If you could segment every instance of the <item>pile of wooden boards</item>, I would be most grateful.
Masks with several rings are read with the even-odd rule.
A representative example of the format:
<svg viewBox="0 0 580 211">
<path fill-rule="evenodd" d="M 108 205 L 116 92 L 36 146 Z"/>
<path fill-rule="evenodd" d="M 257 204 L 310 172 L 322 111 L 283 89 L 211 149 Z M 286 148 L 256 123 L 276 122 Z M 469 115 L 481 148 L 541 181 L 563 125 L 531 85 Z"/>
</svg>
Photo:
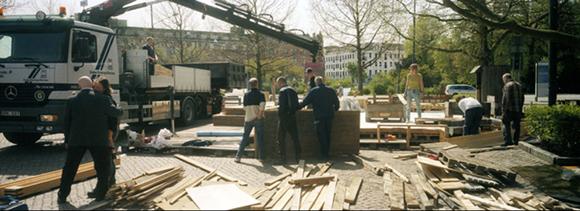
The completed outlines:
<svg viewBox="0 0 580 211">
<path fill-rule="evenodd" d="M 213 115 L 213 117 L 212 118 L 214 127 L 215 126 L 235 126 L 240 127 L 244 126 L 244 115 L 227 115 L 223 113 L 219 113 L 221 114 Z"/>
<path fill-rule="evenodd" d="M 516 190 L 502 191 L 500 187 L 505 187 L 504 184 L 492 177 L 488 177 L 477 174 L 457 170 L 444 165 L 441 161 L 419 156 L 416 162 L 424 177 L 416 177 L 416 179 L 426 193 L 435 199 L 439 199 L 445 203 L 448 207 L 454 209 L 477 210 L 546 210 L 553 206 L 553 202 L 545 202 L 540 200 L 529 193 L 524 193 Z M 425 182 L 420 182 L 424 179 L 428 180 Z"/>
<path fill-rule="evenodd" d="M 108 199 L 112 207 L 119 208 L 128 208 L 138 206 L 151 206 L 153 199 L 157 198 L 158 194 L 167 188 L 182 180 L 184 171 L 182 167 L 174 166 L 169 166 L 149 171 L 127 181 L 119 183 L 110 188 L 106 198 Z"/>
<path fill-rule="evenodd" d="M 62 169 L 53 171 L 29 177 L 11 182 L 0 184 L 0 196 L 9 195 L 21 198 L 45 192 L 59 187 L 62 173 Z M 75 182 L 83 181 L 91 178 L 96 176 L 96 171 L 95 171 L 93 162 L 88 162 L 90 163 L 81 164 L 78 169 L 77 173 L 74 179 Z M 114 162 L 118 165 L 120 165 L 120 160 L 118 159 Z"/>
<path fill-rule="evenodd" d="M 355 204 L 363 181 L 360 177 L 351 178 L 348 184 L 347 180 L 339 179 L 336 175 L 331 175 L 325 172 L 330 168 L 331 164 L 329 163 L 311 167 L 306 166 L 303 160 L 300 161 L 297 169 L 294 174 L 284 174 L 269 181 L 265 182 L 265 187 L 253 194 L 261 203 L 254 208 L 261 209 L 284 210 L 290 209 L 295 210 L 348 210 L 352 204 Z"/>
</svg>

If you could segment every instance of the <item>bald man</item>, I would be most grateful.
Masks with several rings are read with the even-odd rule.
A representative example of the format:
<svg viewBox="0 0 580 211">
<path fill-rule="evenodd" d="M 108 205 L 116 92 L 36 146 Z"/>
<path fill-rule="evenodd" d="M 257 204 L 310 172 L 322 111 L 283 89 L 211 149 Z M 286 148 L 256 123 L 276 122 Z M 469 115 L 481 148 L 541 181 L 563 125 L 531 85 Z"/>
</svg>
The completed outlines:
<svg viewBox="0 0 580 211">
<path fill-rule="evenodd" d="M 123 111 L 111 104 L 110 100 L 104 95 L 95 92 L 92 88 L 92 80 L 88 76 L 84 76 L 78 79 L 78 84 L 81 89 L 76 96 L 70 98 L 67 103 L 64 116 L 64 124 L 65 146 L 67 151 L 65 164 L 62 171 L 61 184 L 58 195 L 58 203 L 66 203 L 66 199 L 70 193 L 72 183 L 77 172 L 80 163 L 86 151 L 89 151 L 93 160 L 98 179 L 96 187 L 89 197 L 96 198 L 97 201 L 103 200 L 109 188 L 109 177 L 112 160 L 112 150 L 107 138 L 108 132 L 108 117 L 120 117 Z"/>
</svg>

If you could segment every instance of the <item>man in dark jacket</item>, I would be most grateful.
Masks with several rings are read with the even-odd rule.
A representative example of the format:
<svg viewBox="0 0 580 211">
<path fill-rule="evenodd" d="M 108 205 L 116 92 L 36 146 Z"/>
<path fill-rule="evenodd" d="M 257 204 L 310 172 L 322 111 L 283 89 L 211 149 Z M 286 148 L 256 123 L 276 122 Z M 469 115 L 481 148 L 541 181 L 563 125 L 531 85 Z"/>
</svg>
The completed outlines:
<svg viewBox="0 0 580 211">
<path fill-rule="evenodd" d="M 314 124 L 316 128 L 318 138 L 321 146 L 321 155 L 323 159 L 329 159 L 329 155 L 331 135 L 332 123 L 335 111 L 338 111 L 340 107 L 339 101 L 335 91 L 331 88 L 326 87 L 323 82 L 323 78 L 321 76 L 317 76 L 315 79 L 317 85 L 318 86 L 311 90 L 303 101 L 299 106 L 299 110 L 307 105 L 312 104 L 314 112 Z"/>
<path fill-rule="evenodd" d="M 521 89 L 521 85 L 517 82 L 513 80 L 511 74 L 507 73 L 501 77 L 504 83 L 502 101 L 502 118 L 504 138 L 505 144 L 504 142 L 503 146 L 518 144 L 520 133 L 520 124 L 522 116 L 522 109 L 524 100 L 524 96 Z M 511 130 L 512 126 L 514 130 L 514 135 L 512 141 Z"/>
<path fill-rule="evenodd" d="M 278 129 L 278 141 L 281 158 L 282 163 L 286 163 L 286 133 L 290 133 L 289 134 L 293 142 L 296 162 L 300 160 L 301 149 L 300 144 L 298 137 L 297 125 L 295 113 L 298 109 L 298 99 L 296 91 L 291 87 L 287 85 L 287 80 L 283 77 L 279 77 L 277 80 L 277 85 L 280 90 L 278 102 L 279 102 L 278 114 L 279 118 Z"/>
<path fill-rule="evenodd" d="M 264 136 L 264 129 L 265 107 L 266 103 L 264 94 L 259 90 L 259 81 L 255 78 L 251 78 L 249 81 L 250 91 L 246 92 L 243 99 L 243 103 L 245 112 L 244 123 L 244 132 L 237 152 L 234 160 L 237 164 L 241 162 L 241 158 L 244 153 L 245 149 L 250 142 L 249 137 L 251 132 L 255 127 L 255 132 L 257 148 L 257 157 L 259 160 L 263 160 L 264 142 L 263 144 Z"/>
<path fill-rule="evenodd" d="M 67 104 L 64 116 L 64 124 L 65 146 L 67 150 L 65 165 L 62 172 L 60 189 L 58 195 L 58 203 L 65 203 L 71 189 L 72 184 L 80 163 L 86 151 L 90 152 L 93 159 L 95 169 L 97 173 L 97 184 L 93 196 L 98 201 L 103 200 L 108 190 L 109 186 L 108 180 L 112 156 L 112 149 L 107 139 L 108 133 L 108 117 L 120 117 L 123 111 L 113 105 L 106 96 L 95 92 L 92 88 L 92 82 L 89 77 L 83 76 L 78 80 L 78 84 L 81 89 L 76 96 L 70 98 Z"/>
</svg>

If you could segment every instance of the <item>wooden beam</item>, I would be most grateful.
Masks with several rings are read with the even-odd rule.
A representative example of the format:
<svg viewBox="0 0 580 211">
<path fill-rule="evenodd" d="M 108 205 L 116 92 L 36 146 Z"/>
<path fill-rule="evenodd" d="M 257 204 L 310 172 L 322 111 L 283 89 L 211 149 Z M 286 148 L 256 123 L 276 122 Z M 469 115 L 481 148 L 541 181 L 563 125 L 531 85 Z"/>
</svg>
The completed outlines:
<svg viewBox="0 0 580 211">
<path fill-rule="evenodd" d="M 266 206 L 266 208 L 270 208 L 274 207 L 277 203 L 288 191 L 291 187 L 289 184 L 285 184 L 272 198 L 270 201 Z"/>
<path fill-rule="evenodd" d="M 417 197 L 421 203 L 421 209 L 426 210 L 432 210 L 434 206 L 432 201 L 430 201 L 426 194 L 424 189 L 420 181 L 420 178 L 416 175 L 411 175 L 411 181 L 415 188 L 416 189 Z"/>
<path fill-rule="evenodd" d="M 336 190 L 337 180 L 331 180 L 331 181 L 328 186 L 327 193 L 326 191 L 326 195 L 324 198 L 323 210 L 331 210 L 333 206 L 334 199 Z"/>
<path fill-rule="evenodd" d="M 174 156 L 180 160 L 200 169 L 207 172 L 211 172 L 215 170 L 217 170 L 206 165 L 204 164 L 196 161 L 179 154 L 175 154 Z M 216 171 L 216 175 L 227 181 L 233 182 L 237 182 L 239 185 L 243 186 L 247 186 L 247 183 L 218 171 Z"/>
<path fill-rule="evenodd" d="M 345 202 L 345 199 L 346 189 L 344 180 L 339 180 L 336 187 L 337 188 L 335 196 L 333 202 L 332 209 L 335 210 L 342 210 Z"/>
<path fill-rule="evenodd" d="M 462 196 L 466 199 L 474 201 L 485 205 L 490 206 L 494 208 L 497 208 L 505 210 L 522 210 L 515 207 L 507 205 L 502 204 L 485 199 L 475 196 L 469 194 L 465 194 Z"/>
<path fill-rule="evenodd" d="M 303 203 L 301 203 L 300 211 L 301 210 L 310 210 L 314 205 L 317 199 L 320 198 L 321 193 L 324 189 L 325 186 L 323 185 L 317 185 L 305 198 Z"/>
<path fill-rule="evenodd" d="M 398 159 L 413 158 L 417 157 L 418 154 L 416 153 L 406 153 L 408 154 L 404 154 L 394 155 L 393 158 Z"/>
<path fill-rule="evenodd" d="M 400 172 L 391 166 L 387 163 L 385 163 L 385 169 L 392 172 L 400 178 L 403 182 L 408 183 L 409 181 L 409 179 L 404 175 Z"/>
<path fill-rule="evenodd" d="M 354 177 L 351 182 L 346 192 L 345 201 L 351 204 L 353 204 L 355 203 L 363 181 L 364 180 L 360 177 Z"/>
<path fill-rule="evenodd" d="M 419 209 L 420 207 L 420 205 L 417 199 L 417 196 L 412 193 L 411 189 L 414 189 L 414 187 L 403 182 L 404 195 L 405 203 L 405 209 Z"/>
<path fill-rule="evenodd" d="M 389 195 L 390 202 L 390 206 L 391 210 L 401 210 L 405 209 L 405 208 L 404 199 L 405 201 L 404 189 L 403 184 L 404 186 L 404 182 L 396 177 L 393 178 L 391 175 L 392 186 L 391 184 Z"/>
<path fill-rule="evenodd" d="M 299 210 L 301 206 L 301 199 L 302 189 L 300 185 L 295 185 L 293 189 L 294 193 L 293 198 L 291 210 Z M 304 173 L 305 167 L 305 162 L 304 160 L 300 160 L 299 162 L 297 171 L 295 175 L 295 179 L 300 179 L 304 177 L 305 171 Z"/>
<path fill-rule="evenodd" d="M 264 181 L 264 185 L 269 186 L 288 177 L 292 175 L 292 173 L 287 173 L 280 175 L 276 177 L 265 182 Z"/>
<path fill-rule="evenodd" d="M 324 184 L 328 183 L 332 180 L 335 179 L 336 176 L 317 176 L 313 177 L 303 178 L 297 179 L 293 179 L 289 180 L 289 184 L 296 185 L 307 185 L 320 184 Z"/>
<path fill-rule="evenodd" d="M 314 176 L 321 176 L 325 173 L 331 168 L 332 164 L 331 162 L 328 162 L 324 164 L 320 169 Z"/>
<path fill-rule="evenodd" d="M 452 145 L 450 146 L 444 147 L 443 150 L 448 150 L 453 149 L 458 147 L 458 145 Z"/>
<path fill-rule="evenodd" d="M 357 155 L 352 155 L 353 162 L 354 161 L 362 165 L 367 169 L 374 173 L 375 174 L 380 176 L 383 174 L 384 170 L 383 168 L 376 167 L 374 164 L 361 157 Z"/>
<path fill-rule="evenodd" d="M 466 199 L 463 197 L 464 193 L 460 190 L 456 190 L 453 192 L 455 197 L 460 201 L 463 208 L 463 209 L 468 210 L 484 210 L 479 207 L 475 206 L 471 201 Z"/>
<path fill-rule="evenodd" d="M 488 188 L 489 191 L 497 197 L 502 199 L 507 205 L 514 205 L 514 202 L 513 202 L 511 197 L 510 197 L 506 194 L 494 188 Z"/>
</svg>

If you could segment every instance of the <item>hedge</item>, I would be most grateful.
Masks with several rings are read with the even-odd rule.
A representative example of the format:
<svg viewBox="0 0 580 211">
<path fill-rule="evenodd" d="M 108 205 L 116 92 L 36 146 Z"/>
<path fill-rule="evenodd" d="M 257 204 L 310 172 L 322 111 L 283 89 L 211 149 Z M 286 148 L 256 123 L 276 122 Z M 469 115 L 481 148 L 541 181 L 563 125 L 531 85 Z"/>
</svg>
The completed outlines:
<svg viewBox="0 0 580 211">
<path fill-rule="evenodd" d="M 535 136 L 540 140 L 543 147 L 553 152 L 562 156 L 580 156 L 580 106 L 570 105 L 557 105 L 552 107 L 546 106 L 532 106 L 526 109 L 525 113 L 527 129 L 531 135 Z"/>
</svg>

